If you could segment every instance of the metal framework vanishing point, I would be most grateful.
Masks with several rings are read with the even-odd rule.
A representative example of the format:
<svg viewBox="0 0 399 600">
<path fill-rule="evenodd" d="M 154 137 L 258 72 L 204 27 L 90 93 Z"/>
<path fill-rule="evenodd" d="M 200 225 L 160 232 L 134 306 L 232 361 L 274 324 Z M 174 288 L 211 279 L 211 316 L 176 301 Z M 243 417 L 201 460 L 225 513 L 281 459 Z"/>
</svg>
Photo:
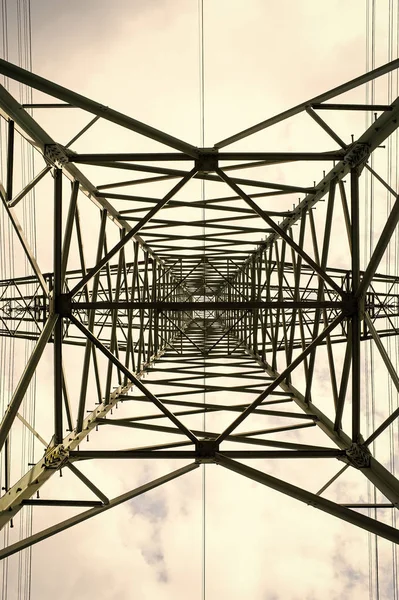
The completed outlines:
<svg viewBox="0 0 399 600">
<path fill-rule="evenodd" d="M 7 178 L 0 186 L 1 201 L 29 264 L 29 274 L 0 281 L 0 335 L 35 340 L 34 348 L 0 422 L 0 445 L 5 472 L 9 474 L 10 456 L 6 444 L 13 427 L 21 421 L 20 408 L 27 389 L 44 353 L 53 349 L 53 388 L 43 391 L 47 413 L 53 422 L 53 437 L 47 443 L 31 423 L 23 422 L 44 445 L 44 456 L 18 481 L 7 480 L 0 502 L 0 528 L 6 527 L 25 505 L 82 507 L 82 511 L 0 551 L 1 559 L 210 462 L 217 464 L 398 544 L 399 530 L 358 511 L 358 507 L 336 503 L 317 493 L 265 473 L 270 460 L 298 460 L 305 472 L 310 459 L 320 458 L 343 461 L 343 468 L 357 469 L 386 497 L 386 507 L 399 508 L 399 481 L 371 453 L 370 444 L 398 418 L 398 409 L 387 416 L 366 440 L 364 436 L 361 351 L 364 340 L 373 341 L 398 392 L 399 379 L 382 340 L 398 334 L 399 277 L 382 273 L 381 261 L 399 221 L 399 196 L 373 168 L 370 158 L 398 128 L 399 99 L 388 105 L 350 104 L 331 100 L 399 68 L 398 59 L 205 149 L 196 147 L 0 59 L 0 73 L 40 92 L 43 102 L 23 107 L 0 86 L 0 114 L 7 124 Z M 184 466 L 111 500 L 83 471 L 88 460 L 123 459 L 183 460 Z M 328 148 L 311 152 L 225 151 L 227 146 L 301 114 L 324 132 Z M 53 268 L 45 273 L 20 224 L 18 211 L 28 193 L 51 181 Z M 395 201 L 367 264 L 361 267 L 362 178 L 367 174 L 392 194 Z M 70 149 L 94 130 L 99 121 L 131 132 L 137 148 L 138 133 L 155 143 L 156 151 L 143 153 L 79 152 Z M 34 113 L 63 115 L 75 108 L 89 115 L 89 123 L 68 143 L 58 143 L 32 118 Z M 93 500 L 39 497 L 39 490 L 60 469 L 68 469 L 93 492 Z M 376 112 L 376 118 L 358 139 L 342 139 L 328 123 L 329 115 Z M 286 169 L 288 177 L 297 163 L 328 167 L 321 179 L 308 186 L 269 182 L 266 173 Z M 35 176 L 27 186 L 15 193 L 15 146 L 21 137 L 35 149 Z M 96 438 L 106 440 L 110 428 L 123 428 L 123 440 L 132 439 L 129 448 L 96 445 Z M 330 239 L 338 233 L 347 250 L 348 265 L 335 264 Z M 79 384 L 67 358 L 74 347 L 80 370 Z M 82 232 L 89 207 L 93 216 L 90 238 Z M 202 181 L 217 194 L 207 199 L 201 192 Z M 320 399 L 320 376 L 328 390 Z M 249 170 L 262 174 L 256 179 L 247 179 Z M 262 470 L 246 464 L 261 459 Z M 320 446 L 320 431 L 326 442 Z M 206 413 L 206 430 L 201 424 Z"/>
</svg>

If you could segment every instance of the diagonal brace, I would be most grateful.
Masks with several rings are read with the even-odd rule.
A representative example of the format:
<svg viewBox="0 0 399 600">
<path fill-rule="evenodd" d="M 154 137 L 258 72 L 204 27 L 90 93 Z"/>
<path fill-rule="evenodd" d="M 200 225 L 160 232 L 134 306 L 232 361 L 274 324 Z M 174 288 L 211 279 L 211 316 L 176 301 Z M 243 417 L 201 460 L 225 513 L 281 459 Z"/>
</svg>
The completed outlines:
<svg viewBox="0 0 399 600">
<path fill-rule="evenodd" d="M 197 442 L 196 436 L 182 423 L 175 416 L 172 412 L 168 410 L 160 400 L 149 391 L 143 383 L 110 352 L 87 328 L 74 317 L 70 314 L 69 318 L 74 324 L 115 366 L 150 400 L 158 407 L 161 412 L 166 416 L 177 426 L 179 430 L 195 443 Z"/>
<path fill-rule="evenodd" d="M 253 401 L 243 413 L 237 417 L 229 427 L 219 436 L 218 441 L 220 442 L 228 436 L 233 430 L 237 428 L 246 417 L 253 412 L 272 391 L 282 383 L 293 370 L 314 350 L 345 317 L 342 313 L 331 322 L 329 326 L 322 331 L 305 349 L 258 397 L 257 399 Z"/>
<path fill-rule="evenodd" d="M 196 171 L 194 168 L 185 177 L 181 179 L 177 185 L 172 188 L 165 197 L 156 204 L 110 251 L 109 250 L 106 254 L 82 279 L 70 292 L 68 296 L 73 297 L 80 289 L 86 285 L 88 281 L 106 265 L 114 255 L 122 249 L 144 226 L 158 211 L 162 209 L 173 196 L 195 175 Z"/>
<path fill-rule="evenodd" d="M 327 513 L 382 537 L 399 545 L 399 530 L 386 524 L 366 516 L 315 494 L 253 468 L 230 459 L 220 454 L 216 454 L 216 461 L 227 469 L 249 478 L 268 487 Z"/>
<path fill-rule="evenodd" d="M 192 463 L 184 467 L 171 472 L 167 474 L 126 493 L 120 495 L 110 500 L 108 504 L 97 506 L 72 517 L 34 534 L 7 547 L 0 551 L 0 560 L 12 555 L 37 543 L 88 519 L 106 511 L 164 484 L 199 467 L 199 464 Z"/>
<path fill-rule="evenodd" d="M 253 211 L 261 217 L 290 247 L 306 261 L 323 280 L 327 283 L 342 297 L 345 293 L 343 291 L 335 282 L 297 243 L 278 225 L 262 210 L 257 205 L 253 200 L 234 183 L 232 179 L 221 170 L 217 168 L 218 175 L 251 207 Z"/>
</svg>

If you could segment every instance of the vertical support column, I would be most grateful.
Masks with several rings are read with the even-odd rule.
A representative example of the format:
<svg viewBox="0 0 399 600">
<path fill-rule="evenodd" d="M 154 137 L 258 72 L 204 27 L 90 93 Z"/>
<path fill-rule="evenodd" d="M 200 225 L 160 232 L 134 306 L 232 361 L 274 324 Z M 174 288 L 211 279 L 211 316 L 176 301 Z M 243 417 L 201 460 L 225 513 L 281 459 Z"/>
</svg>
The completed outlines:
<svg viewBox="0 0 399 600">
<path fill-rule="evenodd" d="M 163 311 L 159 311 L 158 316 L 158 325 L 159 347 L 166 345 L 165 344 L 165 333 L 164 331 L 165 327 L 164 323 L 165 319 Z M 162 300 L 164 296 L 166 287 L 166 275 L 162 271 L 160 267 L 159 273 L 158 294 L 157 299 Z"/>
<path fill-rule="evenodd" d="M 277 308 L 275 312 L 271 310 L 271 324 L 272 346 L 272 368 L 277 371 L 277 355 L 278 341 L 280 322 L 281 309 Z M 275 257 L 277 272 L 278 289 L 277 296 L 277 300 L 282 300 L 282 295 L 281 295 L 283 283 L 283 275 L 284 253 L 285 245 L 281 244 L 281 255 L 282 259 L 280 260 L 279 246 L 277 240 L 275 240 L 273 245 Z M 273 291 L 273 298 L 276 297 Z"/>
<path fill-rule="evenodd" d="M 71 194 L 69 207 L 67 219 L 65 229 L 62 252 L 62 263 L 61 286 L 65 285 L 64 284 L 65 276 L 67 269 L 68 259 L 70 247 L 74 221 L 77 205 L 77 201 L 79 190 L 79 181 L 75 180 L 72 184 L 71 189 Z"/>
<path fill-rule="evenodd" d="M 360 304 L 362 300 L 358 298 L 357 307 L 352 317 L 351 339 L 352 345 L 352 439 L 355 443 L 360 441 L 360 376 L 361 378 L 360 368 Z M 360 243 L 359 220 L 359 172 L 357 168 L 352 168 L 350 173 L 351 181 L 351 237 L 352 259 L 351 267 L 352 271 L 352 292 L 354 297 L 356 296 L 360 282 Z"/>
<path fill-rule="evenodd" d="M 135 349 L 133 333 L 134 312 L 133 309 L 129 309 L 128 314 L 128 328 L 127 349 L 125 361 L 125 365 L 128 369 L 130 363 L 129 362 L 131 356 L 131 370 L 136 373 L 136 364 Z M 139 245 L 135 240 L 134 245 L 134 259 L 130 291 L 130 295 L 129 297 L 131 301 L 135 300 L 137 295 L 138 283 L 137 273 L 138 269 L 138 261 Z M 124 376 L 124 385 L 126 386 L 128 382 L 126 375 Z"/>
<path fill-rule="evenodd" d="M 109 265 L 107 265 L 107 275 L 110 301 L 118 302 L 120 294 L 124 261 L 124 248 L 122 248 L 119 253 L 118 267 L 117 272 L 115 286 L 114 296 L 112 299 L 112 282 Z M 117 307 L 112 310 L 110 345 L 110 351 L 118 357 L 118 342 L 117 335 L 118 313 L 118 309 Z M 113 371 L 113 365 L 111 361 L 109 361 L 108 366 L 105 393 L 105 397 L 106 401 L 110 397 Z M 120 233 L 121 240 L 125 234 L 125 229 L 122 229 Z M 121 385 L 123 381 L 119 380 L 119 385 Z M 117 373 L 120 380 L 120 372 Z"/>
<path fill-rule="evenodd" d="M 161 267 L 155 260 L 153 263 L 153 299 L 156 303 L 158 301 L 160 296 L 159 291 L 159 283 L 161 275 Z M 157 355 L 160 347 L 159 340 L 159 312 L 157 308 L 153 313 L 154 315 L 154 355 Z"/>
<path fill-rule="evenodd" d="M 250 286 L 249 277 L 249 265 L 246 261 L 245 265 L 243 281 L 243 290 L 244 296 L 248 301 L 249 295 L 249 284 Z M 248 331 L 248 324 L 249 318 L 248 311 L 245 311 L 244 316 L 241 322 L 242 324 L 242 335 L 243 339 L 246 339 L 246 334 Z"/>
<path fill-rule="evenodd" d="M 239 273 L 237 283 L 238 290 L 240 291 L 240 297 L 245 299 L 244 271 L 242 269 Z M 241 319 L 238 324 L 237 329 L 237 336 L 241 339 L 242 339 L 244 323 L 244 319 Z M 234 317 L 235 319 L 235 314 Z"/>
<path fill-rule="evenodd" d="M 140 309 L 139 314 L 139 328 L 138 353 L 137 368 L 140 372 L 143 368 L 143 366 L 147 361 L 147 347 L 145 343 L 145 311 Z M 149 257 L 148 252 L 144 250 L 143 252 L 144 256 L 144 270 L 142 282 L 142 286 L 140 300 L 144 302 L 148 301 L 148 279 Z M 138 288 L 140 291 L 140 281 L 138 284 Z"/>
<path fill-rule="evenodd" d="M 4 450 L 4 488 L 2 488 L 6 493 L 10 488 L 10 474 L 11 460 L 10 443 L 10 439 L 8 436 L 5 441 Z"/>
<path fill-rule="evenodd" d="M 7 177 L 6 184 L 7 188 L 6 191 L 7 201 L 11 201 L 13 192 L 13 178 L 14 156 L 14 121 L 9 120 L 8 125 L 8 136 L 7 159 Z"/>
<path fill-rule="evenodd" d="M 224 286 L 224 289 L 227 290 L 227 302 L 229 302 L 229 304 L 232 300 L 231 291 L 230 272 L 230 260 L 228 257 L 227 262 L 227 286 Z"/>
<path fill-rule="evenodd" d="M 265 248 L 263 254 L 264 265 L 265 275 L 264 274 L 265 280 L 264 285 L 266 294 L 265 299 L 266 301 L 270 301 L 270 290 L 271 270 L 271 266 L 272 246 L 268 247 L 270 248 Z M 271 317 L 271 311 L 268 309 L 264 311 L 263 316 L 264 322 L 263 320 L 262 343 L 262 360 L 266 362 L 267 353 L 266 352 L 268 340 L 268 329 Z"/>
<path fill-rule="evenodd" d="M 12 200 L 13 186 L 13 175 L 14 153 L 14 121 L 9 120 L 8 125 L 8 135 L 7 158 L 7 168 L 6 191 L 6 199 L 8 202 Z M 4 463 L 4 490 L 7 492 L 10 486 L 10 442 L 8 436 L 5 441 Z"/>
<path fill-rule="evenodd" d="M 54 311 L 58 316 L 54 329 L 54 435 L 54 444 L 61 444 L 63 437 L 62 368 L 62 320 L 60 303 L 62 290 L 62 170 L 57 168 L 54 171 L 54 235 L 53 239 L 54 245 L 53 253 L 54 269 L 54 284 L 53 293 Z"/>
<path fill-rule="evenodd" d="M 78 410 L 76 430 L 78 432 L 82 431 L 85 410 L 85 406 L 88 383 L 89 378 L 90 358 L 92 351 L 94 361 L 95 351 L 92 344 L 88 338 L 86 342 L 85 352 L 83 361 L 82 376 Z M 103 254 L 104 243 L 106 230 L 107 212 L 105 209 L 101 213 L 101 222 L 98 241 L 96 260 L 96 265 L 100 261 Z M 91 296 L 92 301 L 96 302 L 99 284 L 100 271 L 93 277 L 93 284 Z M 90 309 L 88 316 L 88 327 L 89 331 L 93 331 L 95 320 L 95 309 Z"/>
<path fill-rule="evenodd" d="M 259 300 L 259 264 L 258 257 L 257 255 L 253 257 L 251 268 L 252 285 L 251 286 L 251 301 Z M 252 346 L 255 354 L 258 355 L 258 310 L 252 310 Z"/>
<path fill-rule="evenodd" d="M 163 312 L 164 335 L 164 337 L 165 341 L 169 341 L 170 337 L 169 334 L 170 326 L 170 322 L 167 318 L 168 314 L 167 310 Z M 165 281 L 164 298 L 169 295 L 170 287 L 170 273 L 169 271 L 166 275 Z"/>
<path fill-rule="evenodd" d="M 323 239 L 323 243 L 321 251 L 321 258 L 320 260 L 319 248 L 316 229 L 314 225 L 313 215 L 311 218 L 312 228 L 312 237 L 316 263 L 324 273 L 327 267 L 327 263 L 330 244 L 331 232 L 335 199 L 336 183 L 336 179 L 331 179 L 329 187 L 329 194 Z M 316 359 L 316 349 L 310 356 L 305 397 L 306 402 L 311 401 L 311 391 Z M 318 307 L 314 314 L 313 339 L 318 335 L 322 311 Z M 317 301 L 320 302 L 325 299 L 325 284 L 322 278 L 319 277 L 317 296 Z"/>
<path fill-rule="evenodd" d="M 298 330 L 298 324 L 302 333 L 302 313 L 296 309 L 292 309 L 287 358 L 287 364 L 292 363 L 293 350 L 296 331 Z M 293 249 L 291 248 L 292 265 L 294 282 L 293 296 L 296 301 L 301 300 L 300 291 L 300 283 L 302 258 L 300 255 L 296 255 Z M 304 211 L 300 221 L 299 244 L 303 248 L 305 232 L 307 211 Z M 287 231 L 292 239 L 294 238 L 293 231 L 292 227 Z M 304 361 L 305 375 L 307 378 L 307 363 Z M 289 375 L 286 380 L 288 385 L 291 383 L 291 375 Z"/>
</svg>

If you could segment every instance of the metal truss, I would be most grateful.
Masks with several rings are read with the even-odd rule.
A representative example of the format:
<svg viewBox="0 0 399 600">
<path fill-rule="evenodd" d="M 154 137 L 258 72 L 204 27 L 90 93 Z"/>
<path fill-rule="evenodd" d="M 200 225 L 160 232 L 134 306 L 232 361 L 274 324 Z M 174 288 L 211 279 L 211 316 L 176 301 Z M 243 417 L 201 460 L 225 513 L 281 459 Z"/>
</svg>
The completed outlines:
<svg viewBox="0 0 399 600">
<path fill-rule="evenodd" d="M 306 474 L 306 459 L 320 458 L 340 461 L 363 474 L 386 498 L 386 507 L 399 508 L 399 482 L 371 452 L 371 443 L 399 417 L 396 409 L 365 440 L 361 361 L 362 342 L 374 342 L 394 386 L 399 392 L 399 379 L 382 339 L 399 334 L 399 277 L 382 273 L 380 265 L 399 221 L 399 196 L 373 168 L 370 158 L 398 127 L 399 99 L 387 106 L 328 102 L 399 67 L 397 60 L 207 148 L 196 147 L 0 59 L 0 73 L 45 95 L 43 102 L 22 107 L 4 88 L 0 88 L 0 114 L 7 124 L 7 177 L 0 187 L 1 201 L 30 268 L 25 275 L 0 281 L 0 335 L 36 341 L 0 424 L 0 449 L 4 449 L 14 425 L 21 420 L 44 446 L 44 455 L 17 481 L 7 481 L 0 502 L 0 527 L 6 527 L 24 506 L 82 507 L 86 509 L 0 551 L 1 559 L 178 477 L 205 463 L 215 463 L 398 544 L 399 530 L 355 510 L 369 505 L 336 503 L 322 495 L 336 477 L 317 493 L 266 473 L 270 460 L 300 460 Z M 225 147 L 303 113 L 326 133 L 330 147 L 312 152 L 225 152 Z M 112 499 L 77 466 L 98 459 L 185 461 L 185 466 Z M 18 212 L 26 196 L 45 182 L 52 201 L 52 270 L 44 271 L 28 243 Z M 27 388 L 49 343 L 53 353 L 53 387 L 50 410 L 46 401 L 46 417 L 54 422 L 49 443 L 19 413 Z M 382 228 L 369 261 L 362 266 L 360 236 L 364 176 L 377 180 L 395 199 L 391 212 Z M 156 142 L 156 152 L 78 152 L 70 149 L 99 122 L 107 122 Z M 31 115 L 31 109 L 61 113 L 74 107 L 92 116 L 90 122 L 67 143 L 58 143 Z M 373 123 L 356 139 L 347 144 L 321 116 L 345 111 L 380 113 Z M 59 497 L 39 498 L 39 490 L 62 468 L 78 479 L 93 493 L 92 501 Z M 277 166 L 288 171 L 296 163 L 329 166 L 321 180 L 310 186 L 271 182 L 266 177 Z M 16 194 L 14 188 L 17 137 L 26 141 L 35 149 L 37 171 L 32 181 Z M 104 441 L 111 427 L 123 431 L 122 441 L 132 440 L 132 447 L 96 446 L 96 435 Z M 332 241 L 339 228 L 349 264 L 334 264 Z M 68 362 L 67 347 L 76 347 L 81 368 L 79 386 Z M 205 181 L 211 189 L 223 190 L 210 199 L 202 196 L 198 183 Z M 94 226 L 89 236 L 83 232 L 89 209 Z M 1 456 L 7 473 L 13 457 L 5 450 Z M 291 209 L 285 208 L 292 195 L 301 200 Z M 320 398 L 320 376 L 329 391 Z M 251 460 L 261 460 L 262 470 L 247 465 Z M 141 432 L 146 435 L 146 446 L 136 444 Z M 248 178 L 248 170 L 262 173 L 257 179 Z M 324 434 L 326 444 L 321 444 L 315 432 Z M 88 171 L 99 180 L 92 184 Z"/>
</svg>

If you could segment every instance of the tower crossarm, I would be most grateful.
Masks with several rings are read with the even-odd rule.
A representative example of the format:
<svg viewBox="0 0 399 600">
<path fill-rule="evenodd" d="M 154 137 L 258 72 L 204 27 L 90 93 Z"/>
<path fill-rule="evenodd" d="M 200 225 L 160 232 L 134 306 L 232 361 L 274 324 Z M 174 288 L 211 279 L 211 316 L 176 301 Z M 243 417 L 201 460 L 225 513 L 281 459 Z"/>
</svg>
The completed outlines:
<svg viewBox="0 0 399 600">
<path fill-rule="evenodd" d="M 285 263 L 285 285 L 279 285 L 277 281 L 260 290 L 256 297 L 251 292 L 251 272 L 247 272 L 244 279 L 231 288 L 226 287 L 220 296 L 211 295 L 206 299 L 198 295 L 191 298 L 187 289 L 181 288 L 173 289 L 176 285 L 171 278 L 166 278 L 161 290 L 152 298 L 145 293 L 143 281 L 139 286 L 135 299 L 111 301 L 115 294 L 115 286 L 109 287 L 108 273 L 101 273 L 99 289 L 95 301 L 91 300 L 91 292 L 81 292 L 71 301 L 65 292 L 63 303 L 63 315 L 73 314 L 87 326 L 90 310 L 95 310 L 95 327 L 101 330 L 100 340 L 107 345 L 110 341 L 109 332 L 112 327 L 112 311 L 116 310 L 118 315 L 118 328 L 127 332 L 128 328 L 139 330 L 142 325 L 139 316 L 147 322 L 156 314 L 173 320 L 179 328 L 196 313 L 206 311 L 212 314 L 224 314 L 223 320 L 231 326 L 238 315 L 248 312 L 241 327 L 251 332 L 251 338 L 257 339 L 265 352 L 271 351 L 273 344 L 278 352 L 284 348 L 284 330 L 280 330 L 280 336 L 271 341 L 278 317 L 278 311 L 288 310 L 286 326 L 291 328 L 295 315 L 299 311 L 308 328 L 315 323 L 317 309 L 324 309 L 330 319 L 340 311 L 352 312 L 351 299 L 342 300 L 333 290 L 322 301 L 318 297 L 318 288 L 308 283 L 312 276 L 308 269 L 303 269 L 302 277 L 306 279 L 301 287 L 290 286 L 288 281 L 293 269 L 293 263 Z M 33 276 L 0 281 L 0 336 L 30 339 L 37 339 L 50 312 L 51 298 L 44 295 L 37 279 Z M 394 336 L 399 332 L 393 323 L 399 315 L 399 280 L 391 276 L 376 273 L 363 304 L 381 337 Z M 331 269 L 331 275 L 344 287 L 350 288 L 350 272 L 342 269 Z M 74 335 L 66 328 L 64 334 L 64 344 L 82 345 L 85 339 L 76 331 Z M 331 339 L 332 343 L 343 342 L 347 340 L 347 329 L 343 325 Z M 68 290 L 80 276 L 79 271 L 66 272 L 66 289 Z M 298 331 L 292 340 L 293 348 L 299 348 L 304 340 Z M 53 286 L 53 274 L 47 273 L 43 275 L 50 290 Z M 364 322 L 361 335 L 364 341 L 372 336 Z M 120 296 L 124 297 L 131 296 L 131 289 L 126 290 L 122 285 Z M 126 349 L 126 335 L 119 339 L 120 349 Z M 117 272 L 117 265 L 110 265 L 110 272 L 113 278 Z M 134 263 L 126 263 L 127 275 L 134 269 Z"/>
</svg>

